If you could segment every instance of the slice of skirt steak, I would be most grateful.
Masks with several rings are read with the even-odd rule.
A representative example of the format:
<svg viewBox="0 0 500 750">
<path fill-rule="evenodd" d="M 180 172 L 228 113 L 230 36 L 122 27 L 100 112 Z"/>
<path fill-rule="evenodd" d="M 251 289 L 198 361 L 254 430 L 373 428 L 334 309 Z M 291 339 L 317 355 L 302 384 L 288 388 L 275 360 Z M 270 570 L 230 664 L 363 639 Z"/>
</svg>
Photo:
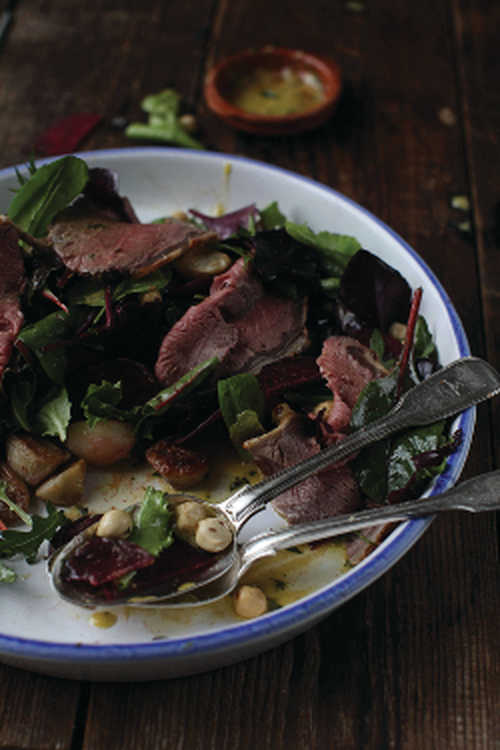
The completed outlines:
<svg viewBox="0 0 500 750">
<path fill-rule="evenodd" d="M 22 325 L 24 318 L 20 304 L 20 295 L 24 279 L 24 264 L 21 250 L 19 244 L 20 235 L 14 225 L 8 221 L 0 221 L 0 264 L 2 271 L 0 278 L 0 378 L 10 358 L 13 344 Z"/>
<path fill-rule="evenodd" d="M 325 415 L 325 424 L 334 433 L 345 431 L 349 425 L 353 408 L 361 392 L 369 382 L 388 373 L 372 351 L 355 339 L 344 336 L 333 336 L 325 340 L 321 353 L 316 361 L 321 373 L 334 397 L 332 406 Z"/>
<path fill-rule="evenodd" d="M 161 345 L 155 367 L 155 375 L 162 384 L 169 385 L 195 366 L 212 357 L 218 357 L 220 364 L 219 374 L 230 374 L 243 371 L 258 372 L 265 364 L 302 351 L 308 342 L 305 326 L 307 308 L 306 303 L 273 296 L 267 293 L 261 283 L 252 273 L 250 264 L 240 258 L 229 270 L 215 278 L 211 286 L 209 296 L 197 305 L 191 307 L 166 335 Z"/>
<path fill-rule="evenodd" d="M 166 219 L 163 223 L 149 224 L 132 223 L 125 221 L 116 221 L 105 212 L 89 213 L 85 207 L 76 206 L 63 212 L 49 230 L 48 239 L 52 244 L 56 253 L 66 267 L 75 272 L 93 275 L 108 271 L 126 271 L 135 276 L 142 276 L 150 273 L 178 257 L 188 249 L 194 249 L 200 244 L 211 243 L 217 235 L 201 230 L 189 222 L 173 219 Z"/>
<path fill-rule="evenodd" d="M 326 469 L 308 478 L 273 500 L 272 507 L 291 524 L 313 521 L 356 510 L 360 503 L 359 491 L 348 463 L 344 463 L 332 468 Z M 279 404 L 273 413 L 278 422 L 278 427 L 262 435 L 246 441 L 244 446 L 266 477 L 282 469 L 295 464 L 319 452 L 320 447 L 315 438 L 308 435 L 306 419 L 292 410 L 286 404 Z"/>
</svg>

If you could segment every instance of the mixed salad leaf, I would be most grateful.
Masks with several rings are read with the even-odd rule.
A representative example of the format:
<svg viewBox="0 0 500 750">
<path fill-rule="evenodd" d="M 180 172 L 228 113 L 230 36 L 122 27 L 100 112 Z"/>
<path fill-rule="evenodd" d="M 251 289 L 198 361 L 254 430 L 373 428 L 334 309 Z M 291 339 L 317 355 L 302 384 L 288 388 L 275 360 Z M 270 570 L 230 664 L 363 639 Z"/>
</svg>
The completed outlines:
<svg viewBox="0 0 500 750">
<path fill-rule="evenodd" d="M 12 201 L 8 211 L 8 216 L 17 226 L 36 237 L 41 237 L 46 234 L 49 224 L 57 214 L 82 192 L 88 180 L 88 167 L 84 161 L 74 156 L 68 156 L 45 165 L 35 170 L 29 180 L 26 180 Z"/>
<path fill-rule="evenodd" d="M 387 374 L 371 381 L 362 391 L 353 410 L 349 430 L 357 430 L 391 409 L 400 394 L 401 386 L 410 387 L 439 366 L 437 350 L 426 320 L 413 308 L 413 323 L 405 345 L 390 332 L 394 320 L 404 328 L 410 312 L 411 292 L 403 276 L 367 250 L 354 237 L 327 231 L 314 232 L 307 224 L 289 221 L 275 201 L 260 210 L 254 203 L 216 218 L 190 208 L 189 221 L 217 235 L 217 247 L 230 255 L 231 262 L 243 257 L 269 294 L 307 304 L 307 329 L 310 343 L 305 362 L 286 362 L 270 375 L 241 372 L 220 377 L 220 362 L 216 355 L 196 365 L 166 388 L 150 374 L 159 342 L 188 309 L 210 295 L 210 280 L 194 282 L 181 277 L 173 263 L 139 277 L 113 272 L 92 277 L 70 273 L 38 240 L 45 237 L 51 223 L 65 207 L 83 198 L 123 220 L 131 220 L 131 209 L 118 193 L 115 178 L 105 170 L 89 170 L 85 162 L 71 155 L 29 171 L 7 212 L 13 223 L 22 230 L 27 278 L 21 297 L 25 320 L 3 378 L 0 400 L 0 425 L 4 436 L 20 430 L 65 444 L 72 423 L 81 419 L 93 430 L 101 421 L 114 420 L 128 424 L 134 432 L 138 454 L 162 436 L 181 443 L 221 417 L 229 439 L 243 458 L 249 458 L 244 443 L 272 428 L 271 411 L 278 396 L 307 417 L 318 403 L 332 397 L 313 362 L 327 336 L 351 336 L 368 347 Z M 449 436 L 449 424 L 441 423 L 390 438 L 361 451 L 352 464 L 358 486 L 367 501 L 381 503 L 416 495 L 445 467 L 447 456 L 457 447 L 459 436 Z M 174 541 L 174 514 L 164 493 L 149 487 L 127 542 L 143 549 L 138 566 L 168 549 Z M 17 513 L 29 530 L 0 529 L 0 559 L 21 555 L 33 562 L 43 541 L 51 539 L 66 522 L 65 514 L 48 503 L 46 516 L 28 515 L 8 498 L 5 486 L 0 484 L 0 502 Z M 129 135 L 157 136 L 189 145 L 196 145 L 179 123 L 179 101 L 170 91 L 145 99 L 142 106 L 149 115 L 148 126 L 131 125 Z M 0 561 L 0 583 L 15 581 L 15 572 Z M 128 587 L 136 571 L 129 566 L 116 585 Z"/>
<path fill-rule="evenodd" d="M 187 132 L 179 116 L 180 100 L 179 94 L 172 89 L 166 89 L 158 93 L 150 95 L 144 98 L 141 104 L 142 110 L 148 114 L 148 119 L 147 123 L 134 122 L 127 126 L 125 133 L 129 137 L 134 139 L 151 140 L 172 143 L 183 147 L 199 149 L 203 147 L 201 143 Z"/>
</svg>

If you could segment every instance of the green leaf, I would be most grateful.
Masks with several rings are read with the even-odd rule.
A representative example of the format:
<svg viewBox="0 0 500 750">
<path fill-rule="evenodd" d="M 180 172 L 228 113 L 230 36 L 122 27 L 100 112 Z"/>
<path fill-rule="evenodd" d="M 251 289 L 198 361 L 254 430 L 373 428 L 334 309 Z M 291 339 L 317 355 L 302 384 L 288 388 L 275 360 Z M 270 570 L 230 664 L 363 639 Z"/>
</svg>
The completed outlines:
<svg viewBox="0 0 500 750">
<path fill-rule="evenodd" d="M 19 426 L 26 431 L 31 432 L 32 426 L 31 413 L 36 392 L 37 386 L 37 380 L 35 372 L 31 369 L 5 382 L 12 413 Z"/>
<path fill-rule="evenodd" d="M 37 430 L 44 436 L 55 436 L 62 442 L 66 441 L 67 431 L 71 417 L 71 404 L 67 390 L 63 385 L 56 392 L 53 397 L 46 401 L 40 409 L 36 418 Z"/>
<path fill-rule="evenodd" d="M 351 417 L 351 428 L 355 430 L 363 427 L 378 418 L 385 415 L 392 407 L 396 403 L 398 380 L 398 373 L 394 372 L 384 377 L 378 378 L 368 383 L 362 391 L 353 409 Z"/>
<path fill-rule="evenodd" d="M 142 278 L 125 278 L 115 287 L 112 293 L 113 300 L 117 302 L 130 295 L 146 293 L 155 290 L 160 291 L 167 287 L 171 279 L 171 271 L 159 270 Z M 101 308 L 105 308 L 105 294 L 102 281 L 91 278 L 79 278 L 72 284 L 67 293 L 67 299 L 69 306 L 82 305 Z"/>
<path fill-rule="evenodd" d="M 0 481 L 0 500 L 13 512 L 18 516 L 21 521 L 30 527 L 32 526 L 31 516 L 23 510 L 20 506 L 10 499 L 7 493 L 7 485 L 5 481 Z"/>
<path fill-rule="evenodd" d="M 113 291 L 113 298 L 116 302 L 132 294 L 144 294 L 151 291 L 160 291 L 169 285 L 172 273 L 162 270 L 158 271 L 142 278 L 128 278 L 121 281 Z"/>
<path fill-rule="evenodd" d="M 153 116 L 160 118 L 167 118 L 171 116 L 177 116 L 180 104 L 180 96 L 174 89 L 165 89 L 158 93 L 146 96 L 141 103 L 142 110 Z"/>
<path fill-rule="evenodd" d="M 378 442 L 361 450 L 352 463 L 354 473 L 359 486 L 366 495 L 376 502 L 383 502 L 387 496 L 387 461 L 390 449 L 390 439 L 378 441 Z M 366 425 L 387 413 L 395 402 L 397 395 L 397 373 L 392 373 L 387 376 L 370 382 L 362 391 L 354 407 L 351 417 L 351 426 L 353 430 L 361 429 Z"/>
<path fill-rule="evenodd" d="M 370 339 L 369 345 L 370 349 L 375 352 L 379 360 L 383 362 L 384 358 L 385 348 L 385 344 L 383 336 L 379 328 L 375 328 L 372 333 Z"/>
<path fill-rule="evenodd" d="M 208 375 L 214 371 L 219 362 L 218 358 L 214 357 L 207 360 L 194 367 L 178 380 L 170 386 L 162 390 L 147 402 L 142 409 L 145 416 L 163 414 L 173 402 L 177 398 L 181 395 L 185 395 L 200 384 Z"/>
<path fill-rule="evenodd" d="M 13 583 L 17 579 L 17 575 L 12 569 L 0 562 L 0 583 Z"/>
<path fill-rule="evenodd" d="M 421 316 L 419 316 L 415 327 L 413 351 L 413 355 L 415 359 L 434 359 L 437 355 L 436 348 L 431 334 L 429 330 L 425 319 Z"/>
<path fill-rule="evenodd" d="M 260 211 L 260 219 L 263 230 L 270 230 L 284 227 L 287 220 L 285 215 L 281 213 L 277 202 L 274 201 Z"/>
<path fill-rule="evenodd" d="M 297 224 L 286 220 L 285 227 L 288 234 L 298 241 L 315 248 L 319 251 L 322 258 L 324 270 L 332 276 L 340 274 L 344 270 L 352 256 L 361 248 L 359 241 L 353 237 L 346 235 L 324 231 L 316 233 L 306 224 Z"/>
<path fill-rule="evenodd" d="M 132 409 L 124 409 L 117 407 L 122 398 L 122 393 L 121 382 L 111 383 L 107 381 L 102 381 L 100 385 L 94 384 L 89 385 L 85 396 L 81 403 L 83 414 L 92 429 L 100 421 L 108 419 L 114 419 L 127 422 L 136 422 L 140 411 L 140 407 L 136 407 Z"/>
<path fill-rule="evenodd" d="M 445 422 L 440 422 L 433 425 L 413 429 L 396 439 L 393 443 L 388 463 L 388 494 L 408 487 L 411 481 L 413 490 L 417 491 L 427 483 L 429 479 L 439 474 L 443 469 L 447 459 L 443 458 L 443 463 L 436 466 L 420 469 L 416 466 L 414 458 L 420 454 L 435 451 L 440 447 L 444 432 Z"/>
<path fill-rule="evenodd" d="M 152 423 L 160 418 L 162 418 L 172 405 L 177 400 L 186 396 L 200 385 L 216 368 L 219 364 L 218 358 L 214 357 L 203 362 L 193 368 L 173 384 L 162 390 L 151 399 L 142 407 L 139 419 L 136 428 L 136 434 L 141 438 L 152 438 Z"/>
<path fill-rule="evenodd" d="M 240 447 L 245 441 L 264 433 L 264 429 L 260 421 L 256 412 L 250 409 L 246 409 L 238 414 L 235 421 L 229 428 L 229 435 L 232 442 L 239 451 L 242 456 L 247 457 L 249 453 Z"/>
<path fill-rule="evenodd" d="M 138 123 L 131 123 L 126 129 L 125 134 L 132 139 L 149 140 L 171 143 L 184 147 L 198 149 L 203 149 L 203 145 L 191 136 L 177 123 L 163 123 L 159 126 L 153 126 L 148 124 Z"/>
<path fill-rule="evenodd" d="M 222 415 L 232 441 L 235 446 L 240 449 L 244 441 L 264 432 L 262 424 L 265 418 L 266 404 L 265 398 L 255 374 L 243 373 L 218 381 L 218 399 Z"/>
<path fill-rule="evenodd" d="M 52 539 L 58 528 L 67 521 L 63 512 L 57 509 L 48 502 L 47 507 L 48 515 L 43 517 L 36 515 L 31 516 L 32 526 L 30 530 L 25 532 L 13 530 L 2 531 L 0 535 L 0 557 L 12 557 L 17 554 L 22 554 L 29 563 L 33 563 L 36 559 L 37 554 L 40 546 L 43 541 Z"/>
<path fill-rule="evenodd" d="M 71 306 L 78 305 L 84 305 L 90 307 L 105 307 L 105 295 L 102 281 L 92 278 L 80 277 L 71 283 L 66 294 L 67 303 Z"/>
<path fill-rule="evenodd" d="M 219 405 L 225 422 L 228 429 L 237 421 L 238 415 L 245 411 L 249 410 L 255 412 L 260 422 L 264 421 L 266 404 L 264 395 L 260 387 L 258 380 L 255 375 L 248 373 L 242 373 L 225 379 L 219 380 L 217 385 Z"/>
<path fill-rule="evenodd" d="M 142 139 L 173 143 L 184 147 L 200 149 L 204 146 L 189 134 L 182 126 L 178 117 L 180 99 L 179 95 L 172 89 L 166 89 L 156 94 L 147 96 L 142 102 L 142 109 L 149 114 L 148 123 L 132 123 L 126 128 L 125 133 L 130 138 Z"/>
<path fill-rule="evenodd" d="M 17 226 L 36 237 L 40 237 L 45 235 L 51 222 L 57 214 L 82 192 L 88 179 L 88 167 L 84 161 L 74 156 L 67 156 L 38 168 L 22 186 L 12 201 L 8 211 L 8 216 Z"/>
<path fill-rule="evenodd" d="M 144 500 L 136 516 L 135 525 L 128 540 L 147 550 L 151 554 L 156 556 L 173 543 L 174 514 L 169 505 L 167 494 L 148 485 L 146 490 Z"/>
<path fill-rule="evenodd" d="M 68 313 L 57 311 L 30 325 L 24 327 L 19 334 L 19 338 L 37 357 L 43 370 L 52 381 L 59 385 L 64 385 L 67 357 L 64 341 L 70 334 L 78 319 L 77 313 L 72 311 Z"/>
</svg>

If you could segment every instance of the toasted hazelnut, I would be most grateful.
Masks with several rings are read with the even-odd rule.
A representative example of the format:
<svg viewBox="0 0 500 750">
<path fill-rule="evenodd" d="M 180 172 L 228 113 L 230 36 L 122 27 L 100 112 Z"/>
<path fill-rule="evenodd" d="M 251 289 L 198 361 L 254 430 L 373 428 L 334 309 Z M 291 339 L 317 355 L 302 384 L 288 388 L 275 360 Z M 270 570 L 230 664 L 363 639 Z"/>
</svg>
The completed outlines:
<svg viewBox="0 0 500 750">
<path fill-rule="evenodd" d="M 96 535 L 100 537 L 117 538 L 127 536 L 131 530 L 133 525 L 133 520 L 131 516 L 127 511 L 116 509 L 112 509 L 105 512 L 99 521 L 96 531 Z"/>
<path fill-rule="evenodd" d="M 233 537 L 230 529 L 226 526 L 222 520 L 214 517 L 210 517 L 201 520 L 198 524 L 196 531 L 195 540 L 198 547 L 208 552 L 219 552 L 225 549 L 231 544 Z"/>
<path fill-rule="evenodd" d="M 195 534 L 200 521 L 208 517 L 207 509 L 200 503 L 193 501 L 185 501 L 176 506 L 175 510 L 176 516 L 176 530 L 182 535 L 188 535 Z"/>
<path fill-rule="evenodd" d="M 181 221 L 186 221 L 188 220 L 188 216 L 186 212 L 181 210 L 172 213 L 171 218 Z"/>
<path fill-rule="evenodd" d="M 398 322 L 394 322 L 389 329 L 389 334 L 394 338 L 404 343 L 406 336 L 407 327 L 405 324 Z"/>
<path fill-rule="evenodd" d="M 244 618 L 249 619 L 263 615 L 267 611 L 268 607 L 267 599 L 264 593 L 259 587 L 252 585 L 243 585 L 236 590 L 233 599 L 234 608 L 237 615 Z"/>
</svg>

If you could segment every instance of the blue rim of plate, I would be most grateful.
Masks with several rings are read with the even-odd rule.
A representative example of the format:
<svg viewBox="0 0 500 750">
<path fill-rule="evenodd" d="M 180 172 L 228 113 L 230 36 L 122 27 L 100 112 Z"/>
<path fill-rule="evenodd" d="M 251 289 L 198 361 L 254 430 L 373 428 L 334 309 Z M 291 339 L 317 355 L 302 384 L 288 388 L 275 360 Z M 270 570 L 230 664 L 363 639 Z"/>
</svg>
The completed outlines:
<svg viewBox="0 0 500 750">
<path fill-rule="evenodd" d="M 363 561 L 351 570 L 319 591 L 283 608 L 246 623 L 227 627 L 214 632 L 164 641 L 97 645 L 61 643 L 21 638 L 0 634 L 0 654 L 50 662 L 57 660 L 78 663 L 119 663 L 125 660 L 176 659 L 208 653 L 214 655 L 230 647 L 250 647 L 274 635 L 296 627 L 298 620 L 306 624 L 318 620 L 349 600 L 389 570 L 416 542 L 433 521 L 432 516 L 402 523 Z M 74 154 L 83 159 L 125 155 L 179 155 L 189 159 L 195 159 L 200 156 L 246 164 L 279 173 L 326 192 L 360 212 L 390 235 L 419 266 L 437 291 L 447 311 L 454 333 L 460 356 L 470 356 L 470 348 L 466 334 L 453 304 L 436 276 L 414 249 L 383 221 L 351 199 L 332 188 L 283 168 L 250 158 L 217 152 L 195 151 L 162 147 L 136 147 L 120 149 L 106 149 Z M 432 494 L 442 492 L 458 480 L 468 455 L 475 425 L 476 410 L 473 406 L 458 417 L 457 429 L 462 430 L 462 443 L 459 453 L 452 457 L 446 470 L 433 485 Z M 16 176 L 16 166 L 0 169 L 0 178 Z M 55 160 L 48 157 L 35 162 L 40 165 Z"/>
</svg>

